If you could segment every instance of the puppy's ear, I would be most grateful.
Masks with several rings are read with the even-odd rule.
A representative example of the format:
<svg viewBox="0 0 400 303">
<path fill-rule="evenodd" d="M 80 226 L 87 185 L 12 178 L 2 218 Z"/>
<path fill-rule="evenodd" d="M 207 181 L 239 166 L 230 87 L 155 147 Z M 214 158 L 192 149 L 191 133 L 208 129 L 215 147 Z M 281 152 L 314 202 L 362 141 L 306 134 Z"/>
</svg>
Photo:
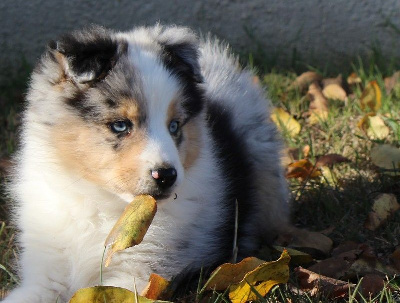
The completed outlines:
<svg viewBox="0 0 400 303">
<path fill-rule="evenodd" d="M 197 36 L 190 29 L 182 27 L 167 27 L 161 31 L 158 37 L 158 41 L 162 48 L 164 61 L 167 67 L 175 72 L 177 75 L 198 83 L 203 82 L 203 80 L 198 59 L 199 57 L 199 42 Z"/>
<path fill-rule="evenodd" d="M 92 27 L 82 31 L 77 31 L 63 36 L 57 41 L 53 41 L 49 43 L 50 50 L 55 56 L 64 69 L 66 76 L 78 83 L 84 83 L 93 82 L 101 79 L 105 77 L 114 65 L 119 55 L 126 50 L 126 46 L 123 42 L 119 42 L 112 38 L 111 33 L 102 27 Z"/>
</svg>

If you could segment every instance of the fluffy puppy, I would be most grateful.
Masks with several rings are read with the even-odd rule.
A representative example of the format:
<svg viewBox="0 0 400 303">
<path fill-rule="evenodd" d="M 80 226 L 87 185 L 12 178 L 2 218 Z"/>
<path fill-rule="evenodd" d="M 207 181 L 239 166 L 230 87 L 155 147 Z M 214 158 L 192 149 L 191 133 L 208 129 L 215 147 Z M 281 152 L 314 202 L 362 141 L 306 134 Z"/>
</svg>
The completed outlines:
<svg viewBox="0 0 400 303">
<path fill-rule="evenodd" d="M 251 72 L 241 69 L 226 47 L 211 39 L 200 41 L 188 28 L 156 26 L 119 33 L 96 27 L 66 35 L 49 45 L 32 75 L 23 120 L 21 146 L 15 158 L 17 166 L 9 189 L 15 201 L 13 217 L 19 231 L 21 285 L 13 291 L 4 302 L 67 302 L 77 289 L 99 284 L 99 270 L 106 237 L 126 206 L 137 194 L 150 194 L 158 200 L 158 211 L 142 243 L 115 255 L 111 264 L 103 273 L 103 284 L 133 289 L 135 277 L 137 289 L 142 290 L 152 271 L 169 279 L 228 261 L 232 258 L 234 236 L 236 231 L 239 259 L 254 253 L 262 241 L 272 239 L 288 222 L 287 189 L 280 164 L 281 143 L 274 126 L 268 118 L 268 103 L 262 90 L 253 82 Z M 238 230 L 235 231 L 235 201 L 238 201 Z"/>
</svg>

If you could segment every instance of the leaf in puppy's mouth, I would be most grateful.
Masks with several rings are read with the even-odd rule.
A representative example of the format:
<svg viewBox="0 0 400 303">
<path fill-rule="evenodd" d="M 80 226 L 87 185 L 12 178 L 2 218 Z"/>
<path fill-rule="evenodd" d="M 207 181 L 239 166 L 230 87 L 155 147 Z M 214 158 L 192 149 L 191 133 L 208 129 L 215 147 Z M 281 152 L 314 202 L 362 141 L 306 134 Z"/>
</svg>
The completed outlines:
<svg viewBox="0 0 400 303">
<path fill-rule="evenodd" d="M 105 265 L 107 268 L 114 253 L 136 245 L 141 243 L 154 217 L 157 210 L 157 204 L 155 199 L 149 195 L 139 195 L 127 206 L 109 234 L 105 242 L 105 246 L 108 247 L 107 255 L 105 261 Z"/>
</svg>

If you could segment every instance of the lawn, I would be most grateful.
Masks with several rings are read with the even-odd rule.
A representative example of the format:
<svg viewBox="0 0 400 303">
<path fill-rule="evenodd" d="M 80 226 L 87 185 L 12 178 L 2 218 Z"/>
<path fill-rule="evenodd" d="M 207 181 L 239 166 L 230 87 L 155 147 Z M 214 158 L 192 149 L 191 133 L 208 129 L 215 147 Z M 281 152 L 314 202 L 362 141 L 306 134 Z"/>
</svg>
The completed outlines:
<svg viewBox="0 0 400 303">
<path fill-rule="evenodd" d="M 293 258 L 290 267 L 290 283 L 274 287 L 262 302 L 331 302 L 335 300 L 349 302 L 400 302 L 400 280 L 396 277 L 400 272 L 400 211 L 387 212 L 376 225 L 371 226 L 371 212 L 384 193 L 394 201 L 400 201 L 400 160 L 393 160 L 394 167 L 387 168 L 376 158 L 399 159 L 400 129 L 400 77 L 387 78 L 395 74 L 397 68 L 388 62 L 371 60 L 355 60 L 353 65 L 338 78 L 338 73 L 308 68 L 317 77 L 299 84 L 295 80 L 301 73 L 290 70 L 264 69 L 263 63 L 250 62 L 258 69 L 258 75 L 253 81 L 268 88 L 268 95 L 274 106 L 287 114 L 284 119 L 278 114 L 277 120 L 287 147 L 283 155 L 283 163 L 288 171 L 288 180 L 292 194 L 292 222 L 296 227 L 313 231 L 333 242 L 328 250 L 319 243 L 294 244 L 291 240 L 280 239 L 276 244 L 289 245 L 302 257 Z M 20 112 L 23 107 L 23 98 L 30 68 L 23 64 L 18 72 L 0 87 L 0 105 L 2 109 L 0 116 L 0 162 L 1 184 L 0 219 L 0 299 L 19 281 L 13 274 L 11 262 L 17 258 L 18 248 L 14 245 L 15 231 L 10 225 L 8 202 L 4 188 L 10 163 L 9 159 L 16 149 Z M 334 279 L 348 282 L 353 285 L 340 296 L 335 296 L 335 290 L 326 291 L 313 285 L 304 286 L 295 269 L 298 265 L 313 269 Z M 259 256 L 275 259 L 279 256 L 279 246 L 264 248 Z M 328 98 L 322 101 L 323 89 L 330 83 L 336 83 L 343 91 L 332 90 Z M 209 302 L 229 302 L 224 296 L 213 293 Z M 363 283 L 363 278 L 378 287 L 373 288 Z M 393 154 L 388 152 L 389 146 L 395 148 Z M 392 79 L 392 87 L 387 86 Z"/>
</svg>

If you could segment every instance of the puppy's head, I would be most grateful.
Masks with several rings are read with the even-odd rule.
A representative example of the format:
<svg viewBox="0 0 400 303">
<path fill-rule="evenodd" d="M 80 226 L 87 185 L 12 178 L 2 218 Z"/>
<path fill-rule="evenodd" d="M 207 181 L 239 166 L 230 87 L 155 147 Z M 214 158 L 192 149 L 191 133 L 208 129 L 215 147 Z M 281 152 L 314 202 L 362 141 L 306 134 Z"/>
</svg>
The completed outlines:
<svg viewBox="0 0 400 303">
<path fill-rule="evenodd" d="M 85 178 L 119 195 L 129 197 L 140 194 L 151 194 L 160 199 L 168 197 L 184 178 L 184 174 L 196 161 L 202 144 L 201 133 L 203 98 L 200 86 L 201 76 L 198 61 L 198 43 L 194 34 L 185 28 L 155 26 L 151 28 L 143 28 L 127 33 L 114 33 L 101 28 L 92 28 L 65 36 L 55 42 L 50 43 L 48 51 L 34 73 L 28 98 L 30 102 L 28 111 L 37 111 L 40 121 L 49 131 L 48 141 L 55 151 L 56 159 L 80 178 Z"/>
</svg>

